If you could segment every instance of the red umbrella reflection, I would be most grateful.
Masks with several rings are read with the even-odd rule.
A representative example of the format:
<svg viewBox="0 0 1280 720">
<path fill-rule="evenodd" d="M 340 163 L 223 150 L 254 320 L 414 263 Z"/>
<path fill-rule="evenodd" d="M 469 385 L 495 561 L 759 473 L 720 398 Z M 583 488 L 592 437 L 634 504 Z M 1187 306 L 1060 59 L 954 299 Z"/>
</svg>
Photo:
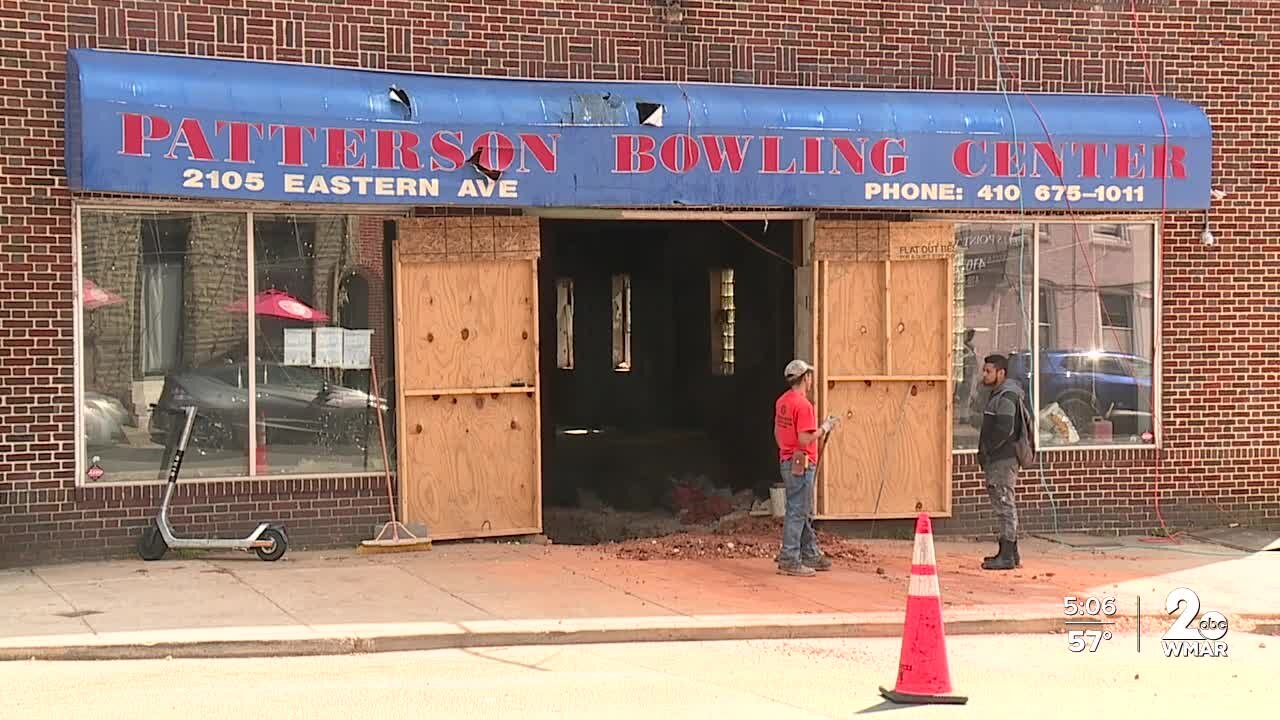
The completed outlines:
<svg viewBox="0 0 1280 720">
<path fill-rule="evenodd" d="M 85 310 L 93 310 L 101 307 L 119 304 L 124 302 L 124 298 L 98 286 L 92 281 L 87 278 L 83 280 L 83 306 Z"/>
<path fill-rule="evenodd" d="M 328 315 L 307 305 L 291 295 L 275 289 L 270 289 L 257 294 L 255 301 L 255 314 L 259 316 L 267 316 L 300 321 L 321 322 L 329 320 Z M 243 299 L 227 307 L 228 310 L 243 312 L 246 308 L 246 303 Z"/>
</svg>

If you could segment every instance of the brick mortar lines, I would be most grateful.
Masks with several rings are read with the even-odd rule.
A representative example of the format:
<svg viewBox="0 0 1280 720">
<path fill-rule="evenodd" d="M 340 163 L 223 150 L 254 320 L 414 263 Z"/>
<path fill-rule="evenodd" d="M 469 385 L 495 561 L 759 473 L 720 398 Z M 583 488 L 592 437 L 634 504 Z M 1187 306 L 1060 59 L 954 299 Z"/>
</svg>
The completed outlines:
<svg viewBox="0 0 1280 720">
<path fill-rule="evenodd" d="M 0 505 L 8 515 L 0 527 L 0 545 L 29 558 L 36 533 L 28 507 L 53 504 L 66 516 L 125 513 L 119 533 L 126 536 L 144 521 L 124 500 L 132 490 L 75 490 L 72 421 L 72 357 L 71 202 L 62 168 L 62 119 L 66 47 L 94 47 L 432 72 L 529 77 L 737 82 L 797 86 L 995 90 L 996 81 L 986 34 L 969 0 L 746 4 L 688 0 L 683 28 L 664 25 L 653 2 L 630 0 L 608 4 L 517 0 L 498 6 L 413 0 L 353 0 L 337 6 L 285 1 L 205 7 L 193 0 L 163 3 L 29 0 L 18 10 L 0 11 L 0 28 L 15 35 L 0 66 L 0 196 L 0 438 Z M 1270 167 L 1253 159 L 1275 153 L 1280 127 L 1272 109 L 1280 99 L 1275 61 L 1280 43 L 1280 4 L 1243 5 L 1171 0 L 1138 3 L 1160 91 L 1204 106 L 1215 126 L 1214 183 L 1230 193 L 1212 212 L 1217 247 L 1200 246 L 1197 214 L 1171 214 L 1163 242 L 1164 440 L 1160 461 L 1165 516 L 1209 517 L 1195 502 L 1206 499 L 1241 517 L 1280 521 L 1280 477 L 1269 469 L 1280 451 L 1280 374 L 1270 370 L 1280 355 L 1280 326 L 1271 321 L 1280 284 L 1280 264 L 1267 260 L 1280 246 L 1280 201 L 1268 192 Z M 1040 3 L 1012 0 L 988 5 L 1009 85 L 1016 91 L 1149 93 L 1127 1 Z M 1150 485 L 1156 462 L 1153 449 L 1043 453 L 1056 497 L 1070 497 L 1075 488 L 1121 480 L 1138 493 L 1118 500 L 1119 509 L 1093 513 L 1103 527 L 1145 531 L 1153 525 Z M 376 487 L 338 482 L 319 491 L 299 490 L 312 481 L 287 481 L 261 502 L 305 503 L 315 496 L 363 505 L 347 517 L 297 524 L 294 533 L 377 516 Z M 956 526 L 990 527 L 972 461 L 958 455 L 955 468 Z M 104 529 L 43 548 L 60 557 L 101 555 Z M 1093 504 L 1067 511 L 1086 527 Z M 1043 491 L 1036 479 L 1027 497 Z M 123 547 L 113 535 L 106 549 Z"/>
</svg>

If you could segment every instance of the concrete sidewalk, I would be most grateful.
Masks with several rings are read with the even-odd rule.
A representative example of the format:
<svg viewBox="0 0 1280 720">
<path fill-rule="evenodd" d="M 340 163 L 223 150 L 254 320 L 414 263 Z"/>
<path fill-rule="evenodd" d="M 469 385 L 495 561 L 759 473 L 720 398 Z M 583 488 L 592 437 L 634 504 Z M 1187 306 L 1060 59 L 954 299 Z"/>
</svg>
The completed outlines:
<svg viewBox="0 0 1280 720">
<path fill-rule="evenodd" d="M 832 572 L 808 579 L 778 576 L 770 560 L 692 559 L 623 560 L 609 548 L 483 543 L 443 544 L 428 552 L 363 557 L 347 550 L 291 553 L 278 563 L 263 563 L 248 555 L 185 559 L 70 564 L 0 572 L 0 659 L 84 659 L 338 654 L 461 647 L 634 641 L 896 636 L 901 632 L 912 543 L 869 540 L 870 557 L 864 561 L 840 561 Z M 1248 554 L 1209 544 L 1183 544 L 1171 550 L 1134 543 L 1104 550 L 1075 548 L 1031 538 L 1022 543 L 1023 569 L 995 574 L 977 568 L 990 544 L 939 540 L 936 545 L 948 634 L 1063 631 L 1063 596 L 1115 596 L 1122 627 L 1134 616 L 1141 595 L 1144 631 L 1165 631 L 1173 618 L 1163 613 L 1166 594 L 1177 586 L 1189 586 L 1201 596 L 1201 612 L 1223 611 L 1235 626 L 1280 622 L 1280 552 Z"/>
</svg>

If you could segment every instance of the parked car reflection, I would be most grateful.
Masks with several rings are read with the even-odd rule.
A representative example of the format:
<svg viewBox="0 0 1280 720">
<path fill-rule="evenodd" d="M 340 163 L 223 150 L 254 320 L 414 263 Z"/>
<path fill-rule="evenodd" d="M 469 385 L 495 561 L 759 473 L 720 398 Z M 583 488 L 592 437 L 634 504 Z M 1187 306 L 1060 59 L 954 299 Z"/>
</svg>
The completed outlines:
<svg viewBox="0 0 1280 720">
<path fill-rule="evenodd" d="M 1035 390 L 1030 381 L 1030 353 L 1018 353 L 1010 356 L 1010 375 L 1026 388 L 1033 407 L 1042 409 L 1055 401 L 1068 416 L 1079 434 L 1091 437 L 1093 417 L 1101 417 L 1112 422 L 1114 436 L 1138 436 L 1151 429 L 1152 365 L 1146 358 L 1127 353 L 1079 350 L 1059 350 L 1041 353 L 1039 381 L 1039 392 L 1045 402 L 1036 404 L 1034 396 Z"/>
<path fill-rule="evenodd" d="M 326 447 L 351 447 L 363 451 L 367 448 L 374 411 L 387 409 L 386 401 L 364 391 L 331 383 L 319 373 L 310 368 L 259 362 L 257 366 L 257 420 L 271 444 L 314 444 Z M 167 376 L 148 429 L 154 442 L 163 443 L 184 406 L 195 405 L 200 411 L 190 444 L 199 452 L 248 449 L 248 368 L 246 362 L 213 365 Z"/>
</svg>

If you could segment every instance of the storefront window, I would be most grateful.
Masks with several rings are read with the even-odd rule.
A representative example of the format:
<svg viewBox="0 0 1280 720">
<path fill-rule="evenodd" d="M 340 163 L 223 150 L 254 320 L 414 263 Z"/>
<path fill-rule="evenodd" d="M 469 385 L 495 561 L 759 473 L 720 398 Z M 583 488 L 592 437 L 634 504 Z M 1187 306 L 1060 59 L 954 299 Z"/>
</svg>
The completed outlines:
<svg viewBox="0 0 1280 720">
<path fill-rule="evenodd" d="M 1044 446 L 1146 443 L 1153 431 L 1152 410 L 1154 339 L 1154 226 L 1148 223 L 1122 224 L 1045 223 L 1040 226 L 1039 263 L 1041 289 L 1052 290 L 1042 297 L 1042 314 L 1047 320 L 1041 342 L 1039 381 L 1040 442 Z"/>
<path fill-rule="evenodd" d="M 184 477 L 243 476 L 248 472 L 246 436 L 248 409 L 243 373 L 248 337 L 247 315 L 229 308 L 247 289 L 246 234 L 245 215 L 210 213 L 116 213 L 85 210 L 81 216 L 83 436 L 87 479 L 99 481 L 153 480 L 163 471 L 181 406 L 192 401 L 202 408 L 184 463 Z"/>
<path fill-rule="evenodd" d="M 995 352 L 1011 357 L 1010 375 L 1024 373 L 1031 343 L 1030 329 L 1033 325 L 1034 247 L 1030 241 L 1034 228 L 1032 224 L 973 223 L 956 225 L 957 260 L 956 289 L 957 306 L 963 307 L 963 322 L 955 323 L 953 370 L 956 377 L 953 414 L 953 440 L 955 449 L 976 449 L 982 419 L 982 411 L 990 391 L 981 384 L 982 359 Z"/>
<path fill-rule="evenodd" d="M 381 219 L 356 216 L 253 215 L 253 299 L 249 299 L 249 214 L 130 213 L 84 210 L 81 215 L 83 300 L 83 419 L 87 480 L 101 482 L 151 480 L 162 474 L 181 408 L 194 403 L 200 413 L 184 464 L 184 478 L 361 473 L 383 469 L 375 407 L 382 403 L 389 455 L 394 453 L 386 298 Z M 378 372 L 378 388 L 372 385 L 373 364 Z"/>
<path fill-rule="evenodd" d="M 974 223 L 957 225 L 956 317 L 954 372 L 956 379 L 954 449 L 976 449 L 982 407 L 988 395 L 979 378 L 982 359 L 991 352 L 1010 355 L 1010 377 L 1023 386 L 1036 413 L 1040 447 L 1147 443 L 1153 439 L 1152 409 L 1154 341 L 1154 226 L 1149 223 L 1118 224 L 1102 223 Z M 1031 302 L 1034 288 L 1038 309 Z"/>
</svg>

